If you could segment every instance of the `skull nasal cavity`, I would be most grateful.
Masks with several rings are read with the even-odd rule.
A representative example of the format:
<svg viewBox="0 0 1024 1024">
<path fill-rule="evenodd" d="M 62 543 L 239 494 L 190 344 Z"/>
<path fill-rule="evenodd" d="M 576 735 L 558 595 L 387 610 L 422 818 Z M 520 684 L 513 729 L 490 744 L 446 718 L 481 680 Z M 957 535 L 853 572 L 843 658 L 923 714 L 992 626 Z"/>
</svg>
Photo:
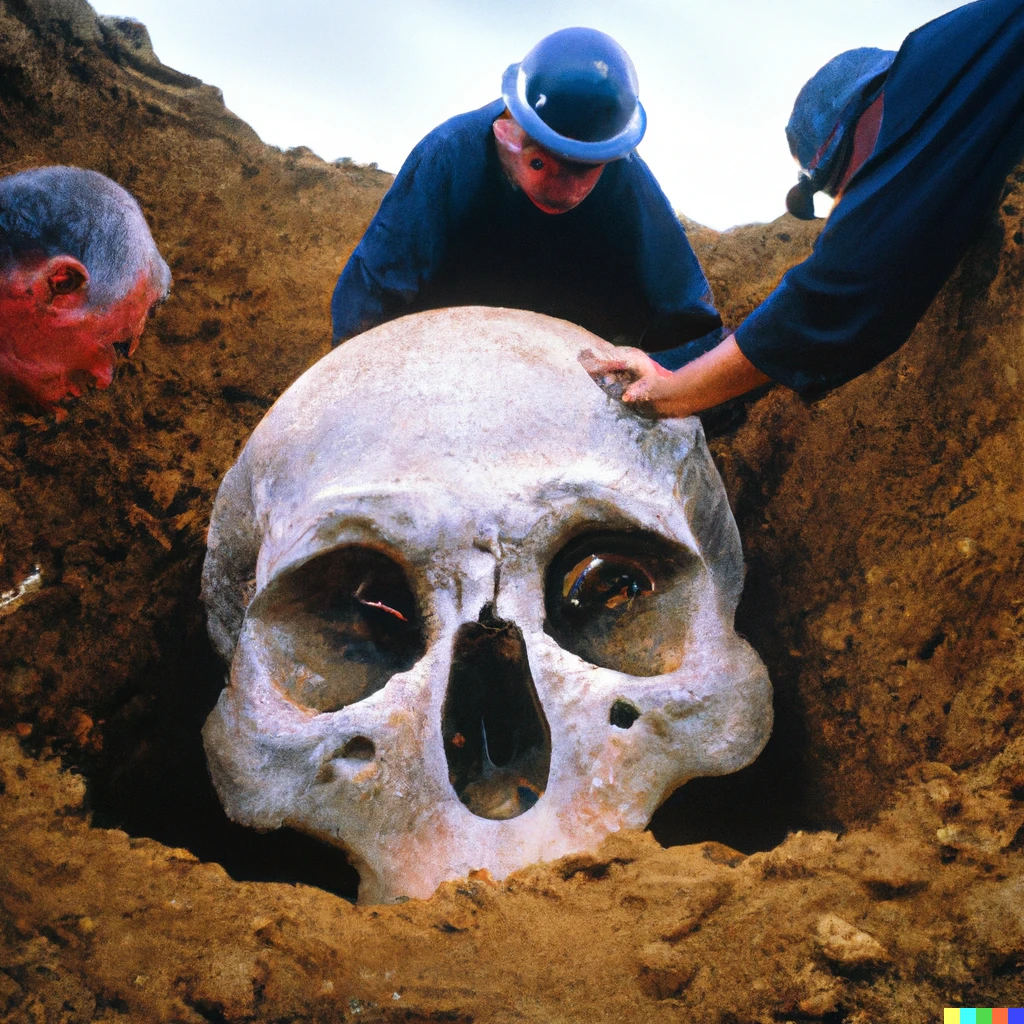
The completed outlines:
<svg viewBox="0 0 1024 1024">
<path fill-rule="evenodd" d="M 550 731 L 533 682 L 522 632 L 514 623 L 497 619 L 489 603 L 481 612 L 478 623 L 464 623 L 455 636 L 451 671 L 443 708 L 441 725 L 451 784 L 462 802 L 477 816 L 492 819 L 509 819 L 525 812 L 541 797 L 547 784 L 551 752 Z"/>
</svg>

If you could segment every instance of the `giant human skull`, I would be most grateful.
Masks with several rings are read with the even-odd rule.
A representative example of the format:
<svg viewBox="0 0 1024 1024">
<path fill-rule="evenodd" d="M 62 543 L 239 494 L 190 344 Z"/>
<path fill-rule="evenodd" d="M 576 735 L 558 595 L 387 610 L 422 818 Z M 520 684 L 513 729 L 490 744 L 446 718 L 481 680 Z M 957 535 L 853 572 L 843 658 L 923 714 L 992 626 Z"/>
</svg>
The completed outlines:
<svg viewBox="0 0 1024 1024">
<path fill-rule="evenodd" d="M 229 817 L 262 830 L 288 825 L 346 849 L 360 874 L 362 903 L 429 896 L 440 882 L 486 868 L 497 879 L 528 863 L 592 848 L 619 828 L 642 828 L 669 793 L 692 777 L 728 773 L 752 761 L 771 728 L 770 685 L 763 664 L 732 626 L 743 575 L 739 536 L 697 419 L 654 422 L 635 416 L 594 384 L 579 362 L 580 353 L 612 348 L 573 324 L 522 311 L 466 307 L 407 316 L 359 336 L 323 358 L 292 385 L 261 422 L 221 486 L 213 512 L 203 582 L 211 635 L 231 669 L 230 681 L 203 729 L 210 770 Z"/>
</svg>

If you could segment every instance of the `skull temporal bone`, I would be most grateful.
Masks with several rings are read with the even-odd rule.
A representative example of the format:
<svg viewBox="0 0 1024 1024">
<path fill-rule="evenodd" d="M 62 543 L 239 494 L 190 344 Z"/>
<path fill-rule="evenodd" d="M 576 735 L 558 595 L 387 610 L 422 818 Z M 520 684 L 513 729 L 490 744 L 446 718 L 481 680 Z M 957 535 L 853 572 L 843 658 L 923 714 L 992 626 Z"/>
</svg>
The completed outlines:
<svg viewBox="0 0 1024 1024">
<path fill-rule="evenodd" d="M 265 417 L 221 485 L 212 519 L 203 586 L 211 634 L 232 675 L 203 732 L 211 774 L 230 818 L 263 830 L 288 825 L 346 848 L 360 875 L 360 902 L 429 896 L 440 882 L 486 867 L 497 879 L 529 863 L 595 847 L 612 830 L 643 827 L 666 796 L 690 778 L 734 771 L 754 759 L 771 731 L 771 690 L 763 664 L 732 627 L 743 576 L 738 534 L 697 420 L 650 422 L 634 416 L 595 387 L 577 360 L 584 350 L 608 351 L 607 344 L 572 324 L 521 311 L 462 306 L 394 320 L 344 344 L 300 377 Z"/>
</svg>

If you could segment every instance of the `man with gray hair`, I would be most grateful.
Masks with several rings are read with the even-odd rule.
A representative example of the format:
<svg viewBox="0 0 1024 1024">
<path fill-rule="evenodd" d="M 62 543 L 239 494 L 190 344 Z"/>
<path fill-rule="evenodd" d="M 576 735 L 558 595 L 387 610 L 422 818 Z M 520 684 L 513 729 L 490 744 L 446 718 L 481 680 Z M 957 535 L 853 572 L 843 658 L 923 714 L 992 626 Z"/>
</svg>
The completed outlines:
<svg viewBox="0 0 1024 1024">
<path fill-rule="evenodd" d="M 0 179 L 0 387 L 10 399 L 24 401 L 59 415 L 58 402 L 81 395 L 88 387 L 106 388 L 111 384 L 118 358 L 134 353 L 151 309 L 168 295 L 172 275 L 154 243 L 140 206 L 126 190 L 97 172 L 70 167 L 54 166 L 20 172 Z"/>
</svg>

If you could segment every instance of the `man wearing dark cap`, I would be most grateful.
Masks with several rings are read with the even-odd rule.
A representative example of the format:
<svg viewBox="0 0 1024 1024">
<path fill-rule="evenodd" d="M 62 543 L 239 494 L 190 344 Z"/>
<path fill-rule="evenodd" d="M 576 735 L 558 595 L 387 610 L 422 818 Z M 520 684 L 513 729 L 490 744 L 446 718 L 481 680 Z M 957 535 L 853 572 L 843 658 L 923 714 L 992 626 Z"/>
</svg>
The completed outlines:
<svg viewBox="0 0 1024 1024">
<path fill-rule="evenodd" d="M 634 151 L 647 126 L 633 63 L 613 38 L 590 28 L 570 28 L 549 35 L 504 74 L 501 99 L 445 122 L 418 144 L 407 159 L 339 279 L 331 302 L 335 344 L 392 318 L 423 309 L 475 304 L 527 309 L 570 320 L 606 338 L 635 345 L 669 365 L 678 365 L 666 351 L 701 336 L 720 337 L 721 321 L 711 302 L 708 285 L 679 221 L 647 166 Z"/>
<path fill-rule="evenodd" d="M 868 370 L 902 345 L 995 207 L 1008 174 L 1024 156 L 1024 0 L 977 0 L 929 23 L 908 36 L 897 53 L 872 49 L 849 50 L 824 66 L 800 91 L 786 134 L 801 169 L 799 181 L 786 198 L 791 214 L 813 218 L 813 194 L 821 190 L 837 201 L 809 259 L 788 272 L 778 287 L 733 335 L 708 352 L 671 374 L 634 349 L 592 368 L 595 376 L 625 370 L 639 378 L 624 393 L 625 402 L 643 402 L 657 416 L 687 416 L 775 380 L 809 397 L 817 396 Z"/>
</svg>

